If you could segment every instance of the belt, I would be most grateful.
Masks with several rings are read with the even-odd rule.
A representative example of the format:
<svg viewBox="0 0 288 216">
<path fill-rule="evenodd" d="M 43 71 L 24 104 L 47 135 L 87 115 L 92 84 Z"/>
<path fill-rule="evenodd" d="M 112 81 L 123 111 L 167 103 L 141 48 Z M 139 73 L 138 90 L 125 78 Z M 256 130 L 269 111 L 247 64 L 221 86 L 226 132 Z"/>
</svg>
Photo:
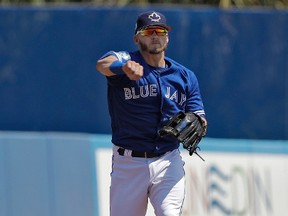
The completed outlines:
<svg viewBox="0 0 288 216">
<path fill-rule="evenodd" d="M 134 151 L 132 149 L 131 154 L 131 156 L 134 157 L 146 158 L 150 158 L 159 157 L 165 154 L 167 152 L 161 153 L 148 152 L 144 152 Z M 120 154 L 118 155 L 124 156 L 125 150 L 124 148 L 120 148 L 116 151 Z"/>
</svg>

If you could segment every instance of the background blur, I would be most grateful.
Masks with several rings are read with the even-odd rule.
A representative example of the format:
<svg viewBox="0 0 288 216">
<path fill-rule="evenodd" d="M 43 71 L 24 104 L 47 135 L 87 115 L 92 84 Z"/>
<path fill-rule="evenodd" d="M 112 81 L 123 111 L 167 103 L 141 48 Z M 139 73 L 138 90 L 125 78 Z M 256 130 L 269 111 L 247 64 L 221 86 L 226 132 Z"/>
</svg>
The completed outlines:
<svg viewBox="0 0 288 216">
<path fill-rule="evenodd" d="M 211 6 L 218 7 L 250 7 L 257 6 L 263 9 L 263 7 L 278 8 L 285 8 L 288 4 L 288 0 L 0 0 L 1 4 L 27 4 L 40 5 L 54 3 L 58 4 L 85 3 L 90 3 L 96 5 L 111 5 L 118 6 L 141 5 L 139 6 L 157 4 L 166 6 L 168 5 L 195 6 L 201 6 L 205 5 L 211 7 Z"/>
<path fill-rule="evenodd" d="M 170 35 L 170 42 L 167 55 L 191 69 L 198 77 L 209 124 L 208 136 L 216 138 L 281 139 L 288 139 L 288 105 L 287 73 L 288 69 L 287 38 L 288 33 L 287 10 L 265 9 L 235 9 L 221 9 L 213 7 L 200 7 L 166 6 L 158 5 L 114 7 L 110 6 L 81 5 L 43 6 L 4 6 L 0 8 L 0 130 L 19 131 L 46 131 L 104 133 L 110 134 L 110 121 L 108 113 L 106 95 L 106 79 L 95 70 L 95 61 L 109 50 L 133 50 L 137 48 L 133 41 L 133 31 L 136 18 L 139 13 L 152 7 L 165 13 L 173 29 Z"/>
<path fill-rule="evenodd" d="M 214 216 L 220 215 L 269 216 L 284 216 L 287 208 L 288 197 L 276 197 L 280 193 L 288 188 L 273 188 L 273 185 L 281 185 L 288 180 L 287 160 L 288 144 L 288 23 L 287 0 L 255 0 L 187 1 L 97 1 L 16 1 L 0 0 L 0 216 L 74 216 L 79 215 L 96 216 L 107 216 L 98 206 L 105 204 L 101 187 L 110 180 L 103 173 L 110 173 L 109 152 L 105 162 L 98 158 L 103 158 L 102 149 L 110 149 L 110 120 L 107 108 L 106 79 L 95 70 L 95 62 L 107 51 L 133 50 L 137 48 L 133 42 L 133 32 L 137 15 L 141 12 L 149 10 L 157 10 L 165 14 L 169 23 L 172 27 L 167 55 L 194 71 L 198 78 L 209 124 L 207 136 L 203 141 L 203 152 L 210 156 L 203 169 L 207 173 L 219 170 L 231 178 L 221 178 L 225 189 L 240 184 L 232 177 L 241 170 L 248 196 L 244 196 L 243 201 L 252 194 L 255 199 L 250 207 L 243 204 L 236 205 L 235 197 L 228 201 L 222 192 L 223 199 L 214 199 L 212 194 L 202 197 L 207 203 L 205 212 L 195 213 L 195 208 L 188 209 L 185 215 Z M 207 188 L 203 193 L 210 193 L 210 181 L 203 177 L 203 184 L 198 188 Z M 193 176 L 201 177 L 204 173 L 195 173 L 191 171 Z M 258 206 L 256 200 L 261 200 Z M 216 209 L 217 213 L 209 210 Z"/>
</svg>

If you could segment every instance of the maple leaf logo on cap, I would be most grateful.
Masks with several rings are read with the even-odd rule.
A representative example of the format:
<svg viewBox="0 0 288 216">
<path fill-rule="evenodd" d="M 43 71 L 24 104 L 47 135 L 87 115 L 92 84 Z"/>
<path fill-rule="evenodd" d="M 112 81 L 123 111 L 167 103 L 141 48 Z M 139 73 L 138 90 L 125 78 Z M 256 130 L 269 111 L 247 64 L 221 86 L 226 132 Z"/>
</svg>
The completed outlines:
<svg viewBox="0 0 288 216">
<path fill-rule="evenodd" d="M 153 22 L 159 22 L 161 18 L 160 15 L 159 15 L 155 12 L 154 12 L 147 17 Z"/>
<path fill-rule="evenodd" d="M 166 17 L 162 14 L 159 12 L 153 11 L 149 11 L 138 15 L 138 16 L 135 27 L 135 33 L 136 35 L 138 31 L 145 28 L 153 26 L 156 26 L 164 28 L 169 31 L 171 30 L 171 27 L 166 24 Z"/>
</svg>

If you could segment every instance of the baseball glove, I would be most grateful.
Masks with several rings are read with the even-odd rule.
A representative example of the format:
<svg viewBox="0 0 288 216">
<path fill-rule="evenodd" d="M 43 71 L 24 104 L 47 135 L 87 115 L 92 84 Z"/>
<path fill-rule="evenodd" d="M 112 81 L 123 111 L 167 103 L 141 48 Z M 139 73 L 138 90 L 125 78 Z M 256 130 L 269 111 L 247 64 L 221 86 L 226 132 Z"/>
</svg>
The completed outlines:
<svg viewBox="0 0 288 216">
<path fill-rule="evenodd" d="M 201 149 L 197 146 L 201 140 L 204 135 L 205 137 L 206 130 L 205 125 L 201 117 L 198 115 L 194 113 L 190 112 L 186 113 L 182 112 L 180 112 L 171 118 L 165 126 L 158 131 L 158 132 L 161 137 L 169 135 L 173 135 L 175 137 L 183 144 L 183 148 L 188 150 L 191 157 L 194 153 L 198 156 L 204 161 L 204 159 L 197 153 L 197 149 Z"/>
</svg>

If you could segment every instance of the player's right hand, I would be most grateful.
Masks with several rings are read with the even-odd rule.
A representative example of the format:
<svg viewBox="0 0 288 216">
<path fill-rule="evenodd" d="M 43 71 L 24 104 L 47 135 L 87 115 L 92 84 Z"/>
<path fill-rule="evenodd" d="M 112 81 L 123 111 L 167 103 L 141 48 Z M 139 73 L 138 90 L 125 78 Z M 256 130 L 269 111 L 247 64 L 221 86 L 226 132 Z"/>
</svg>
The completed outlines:
<svg viewBox="0 0 288 216">
<path fill-rule="evenodd" d="M 143 71 L 143 66 L 136 62 L 130 60 L 128 61 L 127 61 L 125 65 L 122 68 L 125 73 L 130 80 L 138 80 L 142 77 L 144 72 Z"/>
</svg>

